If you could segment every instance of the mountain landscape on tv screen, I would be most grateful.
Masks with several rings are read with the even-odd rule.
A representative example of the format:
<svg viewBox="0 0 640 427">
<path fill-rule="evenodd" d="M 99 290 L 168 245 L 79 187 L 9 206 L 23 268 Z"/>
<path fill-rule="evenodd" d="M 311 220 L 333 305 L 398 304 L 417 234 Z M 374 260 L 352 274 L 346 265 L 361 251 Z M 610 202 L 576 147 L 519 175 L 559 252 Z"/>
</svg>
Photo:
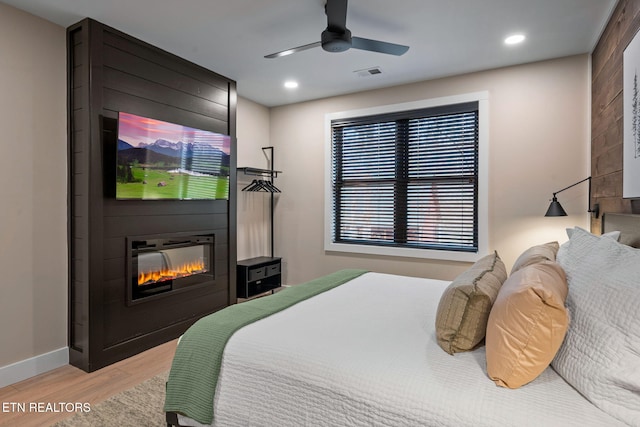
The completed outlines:
<svg viewBox="0 0 640 427">
<path fill-rule="evenodd" d="M 167 165 L 173 164 L 179 167 L 182 159 L 192 159 L 193 155 L 194 143 L 173 142 L 162 139 L 157 140 L 151 144 L 139 143 L 137 148 L 118 138 L 118 158 L 124 161 L 129 162 L 136 160 L 140 163 L 144 163 L 155 164 L 163 162 Z M 228 173 L 230 156 L 217 148 L 209 145 L 202 145 L 200 149 L 212 151 L 210 153 L 214 158 L 220 156 L 221 162 L 221 174 Z"/>
<path fill-rule="evenodd" d="M 177 142 L 159 139 L 150 144 L 140 142 L 137 147 L 118 138 L 117 146 L 116 197 L 120 199 L 227 199 L 228 193 L 230 156 L 212 145 Z"/>
</svg>

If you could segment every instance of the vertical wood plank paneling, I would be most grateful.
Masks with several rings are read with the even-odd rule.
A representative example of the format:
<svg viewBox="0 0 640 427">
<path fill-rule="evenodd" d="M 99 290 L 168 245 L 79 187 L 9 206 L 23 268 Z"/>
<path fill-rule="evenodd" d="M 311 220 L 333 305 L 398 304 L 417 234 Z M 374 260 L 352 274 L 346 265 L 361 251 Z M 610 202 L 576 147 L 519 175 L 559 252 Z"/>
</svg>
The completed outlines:
<svg viewBox="0 0 640 427">
<path fill-rule="evenodd" d="M 86 19 L 68 29 L 70 146 L 70 207 L 70 331 L 71 363 L 87 371 L 92 371 L 176 337 L 200 317 L 230 304 L 236 263 L 235 230 L 235 148 L 232 146 L 230 199 L 214 201 L 117 201 L 111 192 L 116 146 L 118 112 L 122 111 L 202 129 L 231 135 L 235 145 L 235 82 L 90 19 Z M 216 229 L 216 277 L 210 286 L 182 292 L 132 306 L 126 305 L 126 236 L 131 235 L 195 232 Z"/>
<path fill-rule="evenodd" d="M 104 236 L 102 221 L 104 200 L 103 187 L 102 134 L 100 112 L 102 104 L 102 98 L 101 81 L 103 77 L 103 33 L 98 25 L 88 25 L 89 36 L 88 57 L 89 83 L 88 87 L 89 97 L 89 102 L 86 107 L 89 113 L 86 125 L 89 151 L 88 162 L 85 173 L 89 181 L 89 252 L 88 256 L 89 282 L 87 283 L 89 294 L 88 339 L 88 363 L 87 370 L 91 371 L 102 367 L 100 361 L 104 336 L 101 327 L 105 318 L 102 305 L 103 291 L 102 279 L 103 275 L 103 250 L 102 243 Z"/>
<path fill-rule="evenodd" d="M 640 28 L 640 0 L 620 0 L 615 9 L 601 37 L 592 54 L 592 98 L 591 167 L 593 198 L 592 203 L 599 203 L 601 212 L 610 212 L 639 213 L 636 208 L 637 202 L 622 198 L 623 106 L 623 52 Z M 600 219 L 591 218 L 591 228 L 593 232 L 599 232 L 601 227 Z"/>
<path fill-rule="evenodd" d="M 89 47 L 87 31 L 78 25 L 68 28 L 67 47 L 74 55 L 68 55 L 68 134 L 70 139 L 68 149 L 69 177 L 68 182 L 69 250 L 69 290 L 68 294 L 69 355 L 70 363 L 80 367 L 88 358 L 88 332 L 89 294 L 85 286 L 89 281 L 88 265 L 89 243 L 88 235 L 89 221 L 89 180 L 83 166 L 89 163 L 89 148 L 87 132 L 89 94 L 88 89 L 88 53 Z"/>
<path fill-rule="evenodd" d="M 228 299 L 227 303 L 230 305 L 236 303 L 237 299 L 236 281 L 237 261 L 236 257 L 237 251 L 237 183 L 236 162 L 232 161 L 230 167 L 229 203 L 228 206 L 228 236 L 227 234 L 229 252 L 235 256 L 229 258 L 227 263 L 228 267 L 229 280 L 231 285 L 229 289 Z M 229 107 L 228 114 L 228 119 L 230 135 L 236 135 L 237 88 L 235 81 L 230 81 L 228 87 L 228 103 Z M 237 146 L 235 138 L 231 145 L 231 159 L 237 159 Z"/>
</svg>

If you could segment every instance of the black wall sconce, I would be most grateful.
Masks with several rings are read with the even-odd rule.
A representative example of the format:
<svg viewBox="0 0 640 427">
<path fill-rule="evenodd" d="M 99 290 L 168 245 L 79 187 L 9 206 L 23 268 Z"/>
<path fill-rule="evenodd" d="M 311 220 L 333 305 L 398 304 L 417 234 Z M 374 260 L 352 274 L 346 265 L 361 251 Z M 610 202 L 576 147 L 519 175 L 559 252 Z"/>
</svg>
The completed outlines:
<svg viewBox="0 0 640 427">
<path fill-rule="evenodd" d="M 551 202 L 547 211 L 544 217 L 567 216 L 567 214 L 558 201 L 556 195 L 557 194 L 568 189 L 588 180 L 589 182 L 589 191 L 588 212 L 594 214 L 595 218 L 598 218 L 599 214 L 599 205 L 595 204 L 593 208 L 591 208 L 591 176 L 582 180 L 560 190 L 554 192 Z"/>
</svg>

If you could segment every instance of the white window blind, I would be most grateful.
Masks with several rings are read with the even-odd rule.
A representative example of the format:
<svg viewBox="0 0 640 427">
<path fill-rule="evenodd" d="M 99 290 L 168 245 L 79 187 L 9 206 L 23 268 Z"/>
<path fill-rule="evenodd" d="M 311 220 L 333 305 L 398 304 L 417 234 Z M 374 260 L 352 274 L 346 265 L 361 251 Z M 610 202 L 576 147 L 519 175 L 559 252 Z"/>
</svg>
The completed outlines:
<svg viewBox="0 0 640 427">
<path fill-rule="evenodd" d="M 472 252 L 478 252 L 478 102 L 467 103 L 348 119 L 331 120 L 332 141 L 333 243 L 390 246 Z"/>
</svg>

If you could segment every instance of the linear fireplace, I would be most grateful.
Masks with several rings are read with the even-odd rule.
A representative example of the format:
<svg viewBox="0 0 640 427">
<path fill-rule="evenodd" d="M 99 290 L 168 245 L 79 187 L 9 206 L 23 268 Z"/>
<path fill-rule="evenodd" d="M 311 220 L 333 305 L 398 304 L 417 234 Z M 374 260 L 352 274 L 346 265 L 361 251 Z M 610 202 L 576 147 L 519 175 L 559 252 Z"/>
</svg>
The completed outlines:
<svg viewBox="0 0 640 427">
<path fill-rule="evenodd" d="M 145 301 L 153 297 L 158 297 L 170 292 L 174 292 L 215 283 L 214 258 L 214 234 L 185 235 L 177 234 L 173 235 L 128 237 L 128 263 L 127 274 L 128 280 L 127 301 L 129 305 Z"/>
</svg>

